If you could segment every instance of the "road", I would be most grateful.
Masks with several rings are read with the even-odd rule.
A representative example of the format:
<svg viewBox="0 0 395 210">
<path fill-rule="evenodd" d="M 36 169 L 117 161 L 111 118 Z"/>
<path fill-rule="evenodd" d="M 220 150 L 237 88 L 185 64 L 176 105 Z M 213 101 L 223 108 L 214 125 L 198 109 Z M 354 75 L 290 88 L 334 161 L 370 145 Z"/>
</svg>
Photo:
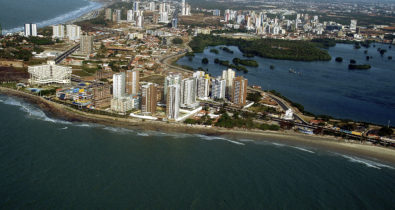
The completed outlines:
<svg viewBox="0 0 395 210">
<path fill-rule="evenodd" d="M 63 53 L 59 56 L 55 58 L 55 63 L 57 64 L 64 60 L 66 58 L 80 48 L 80 43 L 78 43 L 71 48 Z"/>
</svg>

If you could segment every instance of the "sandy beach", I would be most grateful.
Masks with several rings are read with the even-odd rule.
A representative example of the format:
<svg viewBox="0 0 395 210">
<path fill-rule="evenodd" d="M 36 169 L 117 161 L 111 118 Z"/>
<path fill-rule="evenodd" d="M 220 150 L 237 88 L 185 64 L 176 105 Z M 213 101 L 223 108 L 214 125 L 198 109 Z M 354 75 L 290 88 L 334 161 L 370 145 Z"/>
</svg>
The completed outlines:
<svg viewBox="0 0 395 210">
<path fill-rule="evenodd" d="M 53 102 L 47 100 L 43 98 L 16 90 L 0 87 L 0 94 L 17 97 L 36 105 L 42 109 L 48 116 L 57 118 L 73 122 L 84 122 L 101 124 L 109 126 L 120 127 L 137 130 L 141 130 L 158 131 L 170 133 L 178 133 L 199 134 L 211 136 L 220 136 L 232 139 L 246 139 L 260 141 L 278 142 L 293 146 L 306 146 L 332 152 L 353 155 L 361 157 L 365 157 L 374 160 L 378 160 L 395 165 L 395 149 L 353 141 L 349 141 L 331 136 L 326 136 L 308 135 L 297 133 L 293 131 L 267 131 L 239 129 L 229 129 L 216 127 L 194 126 L 178 123 L 170 123 L 159 121 L 144 121 L 139 119 L 129 118 L 120 118 L 108 116 L 91 114 L 81 111 Z"/>
</svg>

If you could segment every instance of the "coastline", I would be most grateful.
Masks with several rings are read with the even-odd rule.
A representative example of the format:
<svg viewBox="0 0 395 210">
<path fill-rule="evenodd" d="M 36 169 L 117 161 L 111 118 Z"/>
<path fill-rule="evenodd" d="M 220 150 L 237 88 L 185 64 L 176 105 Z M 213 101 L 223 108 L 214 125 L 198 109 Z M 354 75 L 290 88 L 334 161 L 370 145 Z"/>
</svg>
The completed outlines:
<svg viewBox="0 0 395 210">
<path fill-rule="evenodd" d="M 178 133 L 197 134 L 211 136 L 219 136 L 234 139 L 247 139 L 257 141 L 277 142 L 292 146 L 306 146 L 319 149 L 325 151 L 353 155 L 360 157 L 365 157 L 371 160 L 376 160 L 395 165 L 395 151 L 394 149 L 377 146 L 364 143 L 352 142 L 330 136 L 312 136 L 298 133 L 291 131 L 265 131 L 238 129 L 230 129 L 215 127 L 191 126 L 184 124 L 167 123 L 160 121 L 144 121 L 139 119 L 125 118 L 119 118 L 101 115 L 97 115 L 84 112 L 53 102 L 44 99 L 40 97 L 12 89 L 0 87 L 0 94 L 19 98 L 36 105 L 51 117 L 57 118 L 72 122 L 84 122 L 124 128 L 138 130 L 160 131 L 170 133 Z"/>
<path fill-rule="evenodd" d="M 75 9 L 66 13 L 44 20 L 37 22 L 36 21 L 37 27 L 38 29 L 58 24 L 71 24 L 77 22 L 82 19 L 87 20 L 91 18 L 86 18 L 86 19 L 83 17 L 88 17 L 90 16 L 97 11 L 101 10 L 109 5 L 109 3 L 102 2 L 89 0 L 89 4 L 85 6 L 78 8 Z M 19 27 L 16 27 L 8 29 L 3 29 L 3 34 L 12 33 L 17 33 L 23 31 L 23 26 Z M 32 22 L 30 21 L 25 21 L 28 22 Z"/>
</svg>

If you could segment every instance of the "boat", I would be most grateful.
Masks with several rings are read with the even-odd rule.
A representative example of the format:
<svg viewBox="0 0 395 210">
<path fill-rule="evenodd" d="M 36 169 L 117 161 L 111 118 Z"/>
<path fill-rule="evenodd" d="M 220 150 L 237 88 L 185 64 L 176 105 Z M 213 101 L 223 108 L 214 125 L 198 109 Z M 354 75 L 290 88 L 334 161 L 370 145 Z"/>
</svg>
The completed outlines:
<svg viewBox="0 0 395 210">
<path fill-rule="evenodd" d="M 294 73 L 295 75 L 296 71 L 294 69 L 290 68 L 289 71 L 289 73 Z"/>
</svg>

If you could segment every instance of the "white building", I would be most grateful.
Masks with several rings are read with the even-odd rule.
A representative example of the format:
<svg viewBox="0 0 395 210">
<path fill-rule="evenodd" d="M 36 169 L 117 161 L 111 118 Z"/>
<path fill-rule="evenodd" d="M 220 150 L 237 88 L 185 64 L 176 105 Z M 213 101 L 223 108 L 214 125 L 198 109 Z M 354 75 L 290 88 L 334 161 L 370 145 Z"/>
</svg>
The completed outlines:
<svg viewBox="0 0 395 210">
<path fill-rule="evenodd" d="M 66 34 L 68 39 L 72 41 L 79 41 L 80 39 L 81 31 L 81 27 L 76 25 L 66 25 Z"/>
<path fill-rule="evenodd" d="M 196 106 L 196 97 L 197 89 L 196 91 L 197 86 L 197 82 L 196 78 L 186 78 L 181 81 L 181 99 L 180 104 L 181 102 L 181 107 L 185 107 L 192 108 Z"/>
<path fill-rule="evenodd" d="M 134 20 L 134 11 L 132 10 L 128 10 L 127 13 L 127 22 L 133 22 Z"/>
<path fill-rule="evenodd" d="M 57 39 L 55 38 L 62 39 L 65 37 L 65 29 L 64 25 L 54 25 L 53 27 L 52 25 L 53 33 L 52 38 Z"/>
<path fill-rule="evenodd" d="M 181 85 L 181 78 L 182 80 L 181 74 L 175 73 L 171 73 L 165 78 L 164 87 L 164 98 L 166 101 L 167 97 L 167 92 L 168 86 L 177 84 L 180 85 Z"/>
<path fill-rule="evenodd" d="M 37 36 L 37 26 L 36 24 L 28 23 L 30 24 L 25 24 L 24 29 L 24 36 L 28 37 L 31 36 Z"/>
<path fill-rule="evenodd" d="M 71 67 L 68 67 L 56 65 L 54 61 L 48 61 L 48 63 L 44 65 L 33 66 L 29 66 L 28 68 L 28 72 L 30 75 L 29 83 L 33 85 L 37 84 L 41 85 L 42 84 L 48 84 L 52 83 L 65 84 L 70 84 L 71 82 L 71 74 L 72 72 Z"/>
<path fill-rule="evenodd" d="M 189 16 L 190 14 L 190 9 L 191 11 L 190 5 L 186 4 L 185 1 L 186 0 L 182 0 L 181 11 L 181 15 L 184 16 Z"/>
<path fill-rule="evenodd" d="M 211 90 L 212 94 L 211 95 L 212 99 L 221 99 L 225 98 L 226 88 L 226 80 L 219 77 L 217 78 L 212 80 L 212 86 Z"/>
<path fill-rule="evenodd" d="M 357 20 L 353 19 L 352 18 L 350 25 L 350 30 L 356 31 L 357 25 Z"/>
<path fill-rule="evenodd" d="M 179 116 L 180 97 L 180 86 L 179 84 L 175 84 L 173 85 L 169 85 L 167 88 L 167 94 L 166 113 L 167 119 L 171 120 L 175 120 L 180 117 Z"/>
<path fill-rule="evenodd" d="M 123 71 L 122 73 L 118 73 L 113 75 L 113 98 L 123 98 L 121 97 L 125 96 L 125 74 Z"/>
<path fill-rule="evenodd" d="M 133 10 L 137 12 L 138 10 L 139 12 L 139 6 L 140 2 L 139 1 L 135 1 L 133 4 Z"/>
<path fill-rule="evenodd" d="M 162 23 L 169 23 L 168 17 L 168 13 L 166 12 L 160 12 L 160 17 L 159 22 Z"/>
<path fill-rule="evenodd" d="M 209 85 L 209 80 L 210 80 L 208 75 L 204 76 L 206 77 L 201 77 L 197 79 L 197 95 L 199 99 L 203 100 L 207 100 L 209 96 L 209 90 L 210 92 Z"/>
<path fill-rule="evenodd" d="M 235 77 L 235 71 L 229 68 L 228 70 L 224 70 L 222 73 L 222 79 L 226 80 L 226 96 L 229 97 L 230 97 L 230 94 L 232 90 L 233 82 L 233 81 Z"/>
<path fill-rule="evenodd" d="M 121 98 L 113 98 L 111 101 L 111 110 L 115 111 L 116 112 L 124 113 L 133 109 L 138 109 L 139 103 L 138 99 L 137 99 L 130 97 L 123 97 Z"/>
<path fill-rule="evenodd" d="M 284 117 L 283 118 L 283 119 L 288 120 L 293 120 L 293 111 L 290 109 L 288 109 L 285 113 Z"/>
<path fill-rule="evenodd" d="M 135 14 L 137 14 L 136 21 L 136 27 L 142 28 L 143 26 L 144 19 L 143 15 L 143 11 L 139 11 Z"/>
<path fill-rule="evenodd" d="M 155 11 L 156 9 L 156 7 L 155 2 L 149 2 L 148 6 L 148 10 L 151 11 Z"/>
</svg>

